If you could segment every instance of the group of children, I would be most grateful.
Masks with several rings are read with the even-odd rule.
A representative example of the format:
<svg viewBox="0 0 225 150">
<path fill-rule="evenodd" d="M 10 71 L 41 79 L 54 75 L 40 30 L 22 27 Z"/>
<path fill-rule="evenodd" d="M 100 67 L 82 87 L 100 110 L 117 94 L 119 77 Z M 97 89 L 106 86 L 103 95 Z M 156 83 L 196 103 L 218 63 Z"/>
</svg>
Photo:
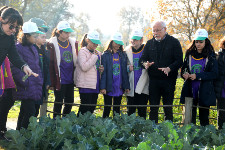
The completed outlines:
<svg viewBox="0 0 225 150">
<path fill-rule="evenodd" d="M 53 118 L 61 114 L 62 104 L 58 103 L 63 101 L 66 103 L 62 114 L 65 115 L 71 112 L 72 105 L 67 104 L 74 102 L 74 85 L 79 89 L 81 106 L 79 107 L 78 116 L 87 112 L 94 112 L 99 93 L 104 94 L 104 105 L 103 117 L 109 117 L 111 105 L 120 105 L 123 93 L 127 95 L 128 103 L 128 115 L 134 114 L 137 108 L 131 105 L 147 105 L 149 97 L 149 76 L 147 70 L 140 61 L 145 46 L 143 43 L 143 32 L 138 29 L 133 32 L 130 40 L 131 45 L 123 49 L 122 33 L 117 32 L 113 35 L 106 48 L 103 54 L 96 49 L 101 42 L 97 31 L 92 31 L 87 34 L 85 34 L 81 42 L 81 47 L 77 55 L 76 41 L 69 36 L 73 31 L 67 21 L 60 21 L 52 33 L 52 36 L 46 44 L 46 32 L 49 30 L 46 24 L 41 18 L 33 18 L 24 23 L 16 39 L 17 45 L 11 35 L 16 33 L 18 26 L 22 25 L 22 19 L 18 12 L 12 8 L 5 7 L 0 10 L 1 16 L 0 43 L 5 38 L 9 38 L 6 43 L 12 42 L 8 47 L 1 46 L 1 52 L 5 48 L 10 49 L 4 56 L 1 54 L 1 89 L 2 94 L 0 104 L 0 130 L 2 135 L 6 130 L 6 125 L 7 115 L 15 100 L 21 100 L 21 105 L 16 129 L 27 128 L 31 116 L 38 116 L 40 107 L 48 97 L 48 88 L 54 89 L 55 100 Z M 181 73 L 185 81 L 182 91 L 181 98 L 181 102 L 184 103 L 184 97 L 193 97 L 195 105 L 199 104 L 201 106 L 208 107 L 216 104 L 216 95 L 218 100 L 218 107 L 224 110 L 225 106 L 225 39 L 222 40 L 221 45 L 222 50 L 216 61 L 216 55 L 208 37 L 207 30 L 200 29 L 196 32 L 196 36 L 186 54 Z M 201 125 L 205 125 L 209 124 L 209 109 L 199 108 L 199 116 Z M 225 120 L 225 111 L 219 111 L 219 129 L 222 125 Z M 139 116 L 146 118 L 146 107 L 137 107 Z M 193 108 L 192 115 L 194 124 L 196 121 L 196 108 Z M 120 106 L 113 106 L 113 112 L 120 113 Z M 10 17 L 15 17 L 14 22 Z M 9 59 L 12 64 L 10 68 Z M 220 68 L 218 70 L 217 60 Z M 16 56 L 18 52 L 20 57 Z M 5 58 L 6 55 L 10 58 Z"/>
</svg>

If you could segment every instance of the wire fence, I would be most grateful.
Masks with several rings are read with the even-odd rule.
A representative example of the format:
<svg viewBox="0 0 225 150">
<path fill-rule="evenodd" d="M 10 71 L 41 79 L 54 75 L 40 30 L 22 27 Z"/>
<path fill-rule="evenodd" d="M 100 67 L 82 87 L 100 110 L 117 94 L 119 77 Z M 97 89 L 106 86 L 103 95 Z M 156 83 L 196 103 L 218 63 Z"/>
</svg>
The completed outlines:
<svg viewBox="0 0 225 150">
<path fill-rule="evenodd" d="M 180 95 L 183 84 L 184 83 L 182 79 L 180 78 L 178 78 L 176 84 L 176 88 L 174 94 L 174 100 L 173 105 L 163 105 L 161 99 L 160 105 L 150 105 L 150 103 L 147 104 L 149 105 L 127 105 L 127 101 L 125 99 L 126 96 L 123 96 L 123 98 L 121 102 L 121 105 L 104 105 L 103 97 L 102 94 L 99 94 L 99 98 L 97 104 L 80 104 L 79 93 L 77 88 L 75 88 L 75 95 L 76 95 L 75 99 L 76 99 L 74 103 L 68 103 L 58 102 L 54 102 L 53 91 L 52 92 L 52 99 L 51 101 L 49 100 L 45 102 L 50 105 L 55 104 L 71 105 L 77 108 L 82 105 L 85 106 L 97 106 L 94 108 L 96 108 L 94 112 L 96 115 L 101 116 L 102 110 L 104 109 L 104 106 L 109 106 L 120 107 L 121 113 L 127 113 L 129 107 L 147 107 L 147 117 L 149 116 L 151 106 L 152 107 L 159 107 L 159 122 L 164 120 L 164 116 L 165 116 L 163 108 L 166 107 L 172 107 L 173 109 L 174 123 L 179 124 L 183 124 L 185 116 L 185 111 L 187 112 L 187 110 L 185 110 L 185 105 L 181 104 L 180 103 Z M 210 110 L 210 114 L 209 118 L 210 120 L 210 124 L 212 124 L 216 125 L 217 123 L 217 112 L 220 111 L 225 111 L 224 109 L 219 109 L 215 106 L 210 107 L 206 107 L 191 105 L 191 108 L 195 107 L 200 108 L 208 109 Z M 45 109 L 45 114 L 47 113 L 52 114 L 54 113 L 60 115 L 64 115 L 60 113 L 56 113 L 50 110 Z M 197 123 L 198 122 L 200 125 L 199 120 L 198 112 L 197 110 L 197 114 L 196 118 L 198 119 Z"/>
<path fill-rule="evenodd" d="M 172 107 L 174 111 L 174 109 L 179 107 L 180 108 L 180 112 L 174 112 L 173 110 L 173 115 L 176 116 L 182 116 L 182 119 L 181 117 L 177 117 L 179 118 L 177 122 L 176 120 L 174 123 L 179 125 L 183 125 L 184 123 L 185 113 L 183 107 L 185 107 L 185 105 L 184 104 L 174 105 L 139 105 L 128 105 L 124 104 L 120 105 L 113 105 L 95 104 L 89 104 L 71 103 L 58 102 L 50 101 L 45 101 L 45 103 L 50 104 L 56 104 L 69 105 L 76 106 L 78 107 L 82 105 L 83 106 L 95 106 L 96 109 L 95 109 L 97 113 L 100 112 L 96 110 L 103 110 L 104 108 L 104 106 L 116 107 L 120 107 L 122 113 L 127 113 L 127 109 L 130 107 L 148 107 L 146 108 L 157 107 L 161 108 L 168 107 Z M 192 107 L 208 109 L 211 111 L 213 111 L 213 115 L 212 115 L 208 118 L 212 121 L 210 122 L 214 122 L 214 125 L 217 124 L 217 111 L 225 111 L 224 109 L 219 109 L 215 107 L 205 107 L 192 105 Z M 54 114 L 59 115 L 65 115 L 63 114 L 54 112 L 46 109 L 46 113 Z M 160 111 L 158 114 L 163 116 L 160 118 L 164 118 L 164 114 L 165 115 L 163 111 Z M 178 100 L 180 99 L 175 97 L 174 100 Z M 151 112 L 145 112 L 148 114 Z M 123 96 L 124 98 L 127 96 Z M 76 90 L 75 90 L 76 92 L 78 91 Z"/>
</svg>

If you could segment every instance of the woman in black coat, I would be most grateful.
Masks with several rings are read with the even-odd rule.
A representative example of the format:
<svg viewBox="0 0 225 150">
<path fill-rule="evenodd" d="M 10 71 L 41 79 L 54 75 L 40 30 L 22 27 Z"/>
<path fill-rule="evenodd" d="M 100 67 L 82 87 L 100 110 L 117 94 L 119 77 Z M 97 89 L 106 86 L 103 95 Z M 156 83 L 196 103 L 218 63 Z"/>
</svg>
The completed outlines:
<svg viewBox="0 0 225 150">
<path fill-rule="evenodd" d="M 193 105 L 197 106 L 197 105 L 205 107 L 215 106 L 216 104 L 216 97 L 215 95 L 213 82 L 216 78 L 218 73 L 218 67 L 217 62 L 215 57 L 215 53 L 210 41 L 208 38 L 208 34 L 206 30 L 202 29 L 198 29 L 196 33 L 195 38 L 192 43 L 192 44 L 188 50 L 187 50 L 181 74 L 185 81 L 185 82 L 182 89 L 181 96 L 181 103 L 185 103 L 185 97 L 193 97 Z M 201 108 L 199 108 L 199 115 L 200 123 L 202 126 L 209 125 L 209 109 Z M 196 124 L 196 112 L 197 108 L 193 106 L 192 113 L 192 123 Z"/>
<path fill-rule="evenodd" d="M 19 56 L 16 49 L 15 44 L 15 36 L 14 36 L 18 31 L 19 27 L 23 24 L 23 20 L 21 16 L 18 11 L 13 8 L 5 6 L 1 8 L 0 9 L 0 67 L 2 64 L 6 57 L 7 56 L 12 64 L 18 68 L 22 70 L 29 76 L 31 75 L 38 76 L 38 74 L 32 72 L 32 71 L 29 67 Z M 6 126 L 7 116 L 10 109 L 13 106 L 14 102 L 12 99 L 12 89 L 6 89 L 3 95 L 0 95 L 0 140 L 2 139 L 6 139 L 4 136 L 6 129 L 7 131 Z M 1 83 L 8 84 L 3 82 L 2 77 L 1 79 Z M 1 76 L 3 77 L 3 75 L 1 72 Z M 4 88 L 0 89 L 4 91 Z"/>
<path fill-rule="evenodd" d="M 225 37 L 223 37 L 220 42 L 220 46 L 221 50 L 219 53 L 218 58 L 218 77 L 215 83 L 215 89 L 217 100 L 217 108 L 219 109 L 223 109 L 225 110 Z M 218 113 L 218 128 L 222 130 L 223 124 L 225 121 L 225 111 L 220 111 Z"/>
<path fill-rule="evenodd" d="M 28 76 L 33 75 L 37 76 L 37 74 L 33 73 L 31 69 L 26 64 L 19 56 L 16 50 L 15 43 L 15 38 L 14 34 L 18 31 L 19 27 L 23 24 L 23 20 L 21 16 L 18 11 L 13 8 L 5 6 L 1 8 L 0 9 L 0 64 L 1 66 L 7 55 L 12 64 L 24 71 Z"/>
</svg>

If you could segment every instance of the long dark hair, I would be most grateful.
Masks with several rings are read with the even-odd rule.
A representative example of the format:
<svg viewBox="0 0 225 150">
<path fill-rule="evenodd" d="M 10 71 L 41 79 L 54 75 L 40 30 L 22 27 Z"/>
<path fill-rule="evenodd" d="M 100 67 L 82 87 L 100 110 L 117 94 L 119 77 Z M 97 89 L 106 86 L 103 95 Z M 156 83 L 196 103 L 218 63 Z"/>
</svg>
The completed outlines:
<svg viewBox="0 0 225 150">
<path fill-rule="evenodd" d="M 20 43 L 24 46 L 30 46 L 34 44 L 32 43 L 30 43 L 28 39 L 28 37 L 33 36 L 31 34 L 27 33 L 23 33 L 23 32 L 21 29 L 17 37 L 19 43 Z"/>
<path fill-rule="evenodd" d="M 213 46 L 212 46 L 210 41 L 207 37 L 205 40 L 205 47 L 203 49 L 202 54 L 204 58 L 208 57 L 212 52 L 215 53 Z M 196 54 L 197 50 L 196 46 L 195 45 L 195 40 L 193 40 L 190 47 L 188 48 L 186 52 L 186 56 L 191 55 L 192 55 L 192 56 Z"/>
<path fill-rule="evenodd" d="M 83 36 L 80 44 L 82 49 L 83 46 L 84 47 L 86 47 L 88 44 L 86 40 L 87 40 L 87 34 L 87 33 L 83 35 L 85 36 Z"/>
<path fill-rule="evenodd" d="M 54 36 L 59 37 L 60 35 L 60 33 L 64 32 L 61 30 L 56 29 L 58 28 L 54 28 L 52 32 L 51 37 L 56 37 Z"/>
<path fill-rule="evenodd" d="M 106 51 L 111 51 L 109 52 L 113 53 L 112 49 L 113 51 L 113 45 L 112 47 L 113 41 L 114 40 L 110 40 L 107 45 L 106 48 L 105 52 Z M 121 44 L 118 51 L 121 51 L 121 53 L 124 49 L 122 45 Z"/>
<path fill-rule="evenodd" d="M 7 20 L 8 21 L 4 23 L 5 24 L 9 24 L 7 23 L 14 24 L 16 21 L 18 26 L 22 26 L 23 25 L 23 21 L 22 17 L 19 12 L 15 9 L 7 6 L 4 6 L 0 8 L 0 15 L 3 20 Z M 3 25 L 3 21 L 2 23 Z"/>
</svg>

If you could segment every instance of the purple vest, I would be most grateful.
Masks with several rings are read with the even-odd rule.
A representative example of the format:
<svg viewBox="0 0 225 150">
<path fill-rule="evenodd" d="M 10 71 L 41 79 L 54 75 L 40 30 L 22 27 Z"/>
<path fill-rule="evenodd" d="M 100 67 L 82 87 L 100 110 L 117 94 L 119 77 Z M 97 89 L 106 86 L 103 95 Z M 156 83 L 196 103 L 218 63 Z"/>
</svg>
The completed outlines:
<svg viewBox="0 0 225 150">
<path fill-rule="evenodd" d="M 73 61 L 72 48 L 70 44 L 69 43 L 68 41 L 68 46 L 66 47 L 61 47 L 59 44 L 60 53 L 61 55 L 60 70 L 61 84 L 72 84 L 73 82 L 73 72 L 74 68 Z"/>
<path fill-rule="evenodd" d="M 115 52 L 112 56 L 113 68 L 113 78 L 112 91 L 108 93 L 107 94 L 107 95 L 112 96 L 119 96 L 123 95 L 123 91 L 121 87 L 122 83 L 122 77 L 121 72 L 120 61 L 118 51 L 116 54 Z"/>
<path fill-rule="evenodd" d="M 205 58 L 195 59 L 192 55 L 191 62 L 191 73 L 194 74 L 203 72 L 205 67 L 206 60 Z M 199 80 L 196 80 L 192 81 L 193 96 L 194 100 L 196 98 L 198 98 L 198 94 L 199 90 L 200 82 Z"/>
<path fill-rule="evenodd" d="M 100 74 L 99 70 L 100 64 L 100 57 L 98 54 L 98 58 L 95 65 L 96 65 L 97 75 L 97 80 L 96 89 L 83 88 L 79 88 L 79 93 L 99 93 L 100 91 L 100 86 L 99 88 L 100 84 L 99 86 L 100 82 L 99 84 L 100 80 Z"/>
<path fill-rule="evenodd" d="M 139 79 L 142 73 L 142 69 L 140 65 L 139 64 L 139 60 L 142 55 L 143 51 L 143 48 L 140 52 L 136 53 L 133 52 L 133 61 L 134 75 L 134 89 L 136 89 L 136 86 Z"/>
</svg>

